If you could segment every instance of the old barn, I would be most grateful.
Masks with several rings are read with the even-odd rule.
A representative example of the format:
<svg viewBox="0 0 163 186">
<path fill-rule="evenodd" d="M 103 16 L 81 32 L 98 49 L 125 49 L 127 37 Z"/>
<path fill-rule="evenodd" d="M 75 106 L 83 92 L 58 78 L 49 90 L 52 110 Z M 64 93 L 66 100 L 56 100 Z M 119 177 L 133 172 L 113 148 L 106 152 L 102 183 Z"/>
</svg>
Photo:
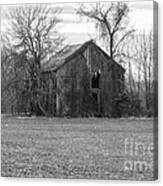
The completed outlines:
<svg viewBox="0 0 163 186">
<path fill-rule="evenodd" d="M 111 116 L 115 109 L 115 104 L 113 104 L 114 97 L 121 91 L 123 90 L 124 84 L 124 68 L 113 60 L 98 46 L 91 40 L 82 44 L 73 45 L 65 47 L 62 51 L 57 54 L 50 62 L 45 64 L 43 68 L 42 75 L 42 91 L 46 93 L 42 95 L 41 101 L 43 106 L 46 111 L 52 115 L 56 116 Z"/>
</svg>

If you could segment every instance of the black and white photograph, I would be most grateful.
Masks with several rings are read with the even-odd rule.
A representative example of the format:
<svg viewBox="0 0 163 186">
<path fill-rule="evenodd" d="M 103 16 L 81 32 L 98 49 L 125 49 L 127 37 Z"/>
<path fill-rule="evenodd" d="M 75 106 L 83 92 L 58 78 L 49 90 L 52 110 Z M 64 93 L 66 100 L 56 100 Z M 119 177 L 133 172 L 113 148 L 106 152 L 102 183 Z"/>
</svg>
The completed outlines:
<svg viewBox="0 0 163 186">
<path fill-rule="evenodd" d="M 33 178 L 74 179 L 105 180 L 119 180 L 152 181 L 158 179 L 158 19 L 158 4 L 152 0 L 140 1 L 104 1 L 84 2 L 68 2 L 12 4 L 0 4 L 1 64 L 1 177 Z"/>
</svg>

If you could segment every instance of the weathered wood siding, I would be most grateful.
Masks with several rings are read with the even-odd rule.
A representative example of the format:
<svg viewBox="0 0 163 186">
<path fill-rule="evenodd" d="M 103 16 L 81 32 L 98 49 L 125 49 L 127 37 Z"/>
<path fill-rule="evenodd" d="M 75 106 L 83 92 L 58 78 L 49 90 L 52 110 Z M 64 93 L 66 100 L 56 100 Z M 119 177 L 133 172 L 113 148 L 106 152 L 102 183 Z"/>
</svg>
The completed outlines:
<svg viewBox="0 0 163 186">
<path fill-rule="evenodd" d="M 69 115 L 74 116 L 78 116 L 95 115 L 99 114 L 103 116 L 111 116 L 113 111 L 113 103 L 112 103 L 114 96 L 120 92 L 123 88 L 122 83 L 124 80 L 124 73 L 122 68 L 114 62 L 102 52 L 97 46 L 93 44 L 89 44 L 77 52 L 62 66 L 58 68 L 56 72 L 47 73 L 45 80 L 48 87 L 46 88 L 45 92 L 47 91 L 49 94 L 43 97 L 44 106 L 48 111 L 54 115 L 63 116 Z M 99 88 L 92 88 L 91 80 L 93 75 L 96 72 L 100 72 Z M 96 93 L 98 97 L 98 101 L 96 101 L 92 95 L 92 93 Z"/>
<path fill-rule="evenodd" d="M 101 111 L 103 115 L 107 115 L 108 117 L 112 111 L 112 84 L 113 86 L 112 77 L 112 67 L 110 63 L 106 58 L 96 46 L 92 45 L 90 48 L 91 64 L 91 73 L 93 73 L 97 71 L 101 70 L 100 85 L 100 89 Z"/>
<path fill-rule="evenodd" d="M 89 93 L 90 88 L 89 87 L 90 75 L 89 70 L 87 66 L 85 56 L 84 58 L 83 54 L 79 54 L 70 60 L 70 61 L 57 71 L 57 89 L 58 91 L 57 96 L 58 102 L 57 100 L 58 106 L 57 107 L 58 113 L 56 114 L 61 115 L 82 115 L 82 107 L 84 103 L 83 102 L 84 99 L 88 99 L 90 92 Z M 90 102 L 91 104 L 91 99 Z"/>
<path fill-rule="evenodd" d="M 41 104 L 45 111 L 50 115 L 56 115 L 56 94 L 57 90 L 56 83 L 56 73 L 54 72 L 47 72 L 49 73 L 44 73 L 42 74 L 41 83 L 41 92 L 40 96 Z"/>
</svg>

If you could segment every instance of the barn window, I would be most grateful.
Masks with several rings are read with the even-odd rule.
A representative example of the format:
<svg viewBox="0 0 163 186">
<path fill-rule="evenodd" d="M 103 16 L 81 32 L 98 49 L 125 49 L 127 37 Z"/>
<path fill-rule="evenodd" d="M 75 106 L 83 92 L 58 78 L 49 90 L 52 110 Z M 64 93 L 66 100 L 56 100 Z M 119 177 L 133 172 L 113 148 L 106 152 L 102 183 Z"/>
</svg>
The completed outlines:
<svg viewBox="0 0 163 186">
<path fill-rule="evenodd" d="M 92 88 L 100 88 L 99 86 L 100 82 L 99 84 L 100 80 L 101 71 L 100 70 L 98 71 L 93 73 L 92 78 Z"/>
</svg>

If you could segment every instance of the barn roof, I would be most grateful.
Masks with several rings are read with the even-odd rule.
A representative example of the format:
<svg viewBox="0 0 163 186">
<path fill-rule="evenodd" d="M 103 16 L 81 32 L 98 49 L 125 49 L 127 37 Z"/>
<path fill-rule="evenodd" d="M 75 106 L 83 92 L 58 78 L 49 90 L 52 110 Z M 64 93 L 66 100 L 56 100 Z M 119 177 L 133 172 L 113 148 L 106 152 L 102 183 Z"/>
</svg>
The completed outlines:
<svg viewBox="0 0 163 186">
<path fill-rule="evenodd" d="M 81 44 L 76 44 L 78 45 L 69 45 L 65 47 L 48 62 L 43 65 L 43 71 L 54 71 L 56 70 L 65 63 L 66 59 L 78 50 L 81 46 Z"/>
<path fill-rule="evenodd" d="M 88 41 L 82 44 L 70 45 L 68 45 L 65 47 L 48 62 L 44 64 L 42 68 L 43 72 L 46 72 L 55 71 L 59 69 L 61 67 L 67 62 L 68 62 L 70 58 L 76 54 L 84 48 L 89 44 L 92 43 L 99 49 L 100 49 L 100 50 L 104 55 L 106 57 L 109 59 L 111 59 L 110 56 L 109 56 L 99 47 L 91 40 L 89 41 Z M 115 61 L 115 63 L 123 69 L 123 67 L 117 63 Z"/>
</svg>

